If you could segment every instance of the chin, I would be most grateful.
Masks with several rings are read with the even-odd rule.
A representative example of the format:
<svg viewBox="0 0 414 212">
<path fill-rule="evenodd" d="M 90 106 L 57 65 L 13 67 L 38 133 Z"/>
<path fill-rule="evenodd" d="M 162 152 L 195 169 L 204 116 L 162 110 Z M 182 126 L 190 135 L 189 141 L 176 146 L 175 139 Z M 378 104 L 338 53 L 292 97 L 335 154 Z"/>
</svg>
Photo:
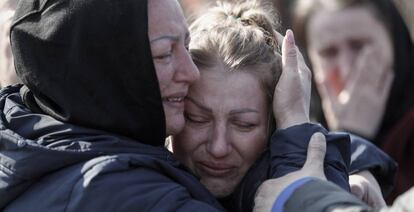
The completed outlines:
<svg viewBox="0 0 414 212">
<path fill-rule="evenodd" d="M 175 135 L 182 131 L 185 125 L 185 122 L 183 114 L 173 114 L 175 115 L 167 116 L 166 119 L 166 132 L 167 136 Z"/>
<path fill-rule="evenodd" d="M 234 190 L 238 183 L 239 183 L 237 179 L 236 180 L 237 182 L 234 181 L 230 182 L 223 180 L 206 180 L 200 179 L 201 184 L 202 184 L 212 193 L 214 197 L 219 198 L 223 198 L 229 196 Z"/>
</svg>

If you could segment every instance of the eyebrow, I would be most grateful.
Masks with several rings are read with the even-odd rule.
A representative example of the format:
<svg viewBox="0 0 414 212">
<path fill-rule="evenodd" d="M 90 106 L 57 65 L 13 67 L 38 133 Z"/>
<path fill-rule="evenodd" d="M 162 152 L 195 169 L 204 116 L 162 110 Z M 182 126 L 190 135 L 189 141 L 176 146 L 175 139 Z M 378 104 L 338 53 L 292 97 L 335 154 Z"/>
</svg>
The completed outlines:
<svg viewBox="0 0 414 212">
<path fill-rule="evenodd" d="M 208 112 L 212 113 L 212 110 L 211 109 L 204 106 L 200 103 L 188 96 L 185 98 L 187 99 L 201 109 Z"/>
<path fill-rule="evenodd" d="M 239 109 L 231 110 L 229 114 L 231 115 L 235 115 L 243 113 L 258 113 L 260 112 L 254 109 L 246 108 L 241 108 L 243 109 Z M 203 110 L 211 113 L 212 111 L 211 109 L 204 106 L 200 103 L 188 96 L 186 98 L 198 107 Z"/>
<path fill-rule="evenodd" d="M 150 43 L 151 43 L 161 40 L 166 39 L 170 40 L 175 41 L 175 42 L 179 40 L 179 36 L 168 35 L 164 35 L 159 37 L 158 37 L 151 40 Z"/>
<path fill-rule="evenodd" d="M 258 113 L 260 112 L 254 109 L 247 108 L 243 108 L 241 109 L 231 110 L 230 113 L 230 115 L 235 115 L 243 113 Z"/>
<path fill-rule="evenodd" d="M 179 36 L 173 35 L 164 35 L 159 37 L 158 37 L 151 40 L 150 43 L 152 43 L 160 40 L 167 39 L 175 42 L 179 41 L 180 37 L 179 39 Z M 189 32 L 186 32 L 185 35 L 185 40 L 187 40 L 190 36 Z"/>
</svg>

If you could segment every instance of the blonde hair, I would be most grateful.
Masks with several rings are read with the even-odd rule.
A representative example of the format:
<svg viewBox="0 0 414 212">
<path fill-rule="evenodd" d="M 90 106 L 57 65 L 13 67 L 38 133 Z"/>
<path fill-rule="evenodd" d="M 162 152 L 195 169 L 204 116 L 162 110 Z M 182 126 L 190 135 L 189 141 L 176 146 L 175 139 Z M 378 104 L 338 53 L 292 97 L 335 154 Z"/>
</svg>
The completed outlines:
<svg viewBox="0 0 414 212">
<path fill-rule="evenodd" d="M 275 87 L 281 73 L 281 61 L 279 44 L 275 38 L 275 31 L 278 27 L 278 22 L 276 19 L 275 13 L 271 10 L 272 6 L 256 1 L 245 1 L 236 3 L 224 2 L 217 2 L 217 5 L 211 8 L 193 22 L 190 26 L 190 30 L 192 38 L 190 45 L 190 52 L 195 63 L 201 70 L 214 68 L 219 65 L 225 67 L 225 71 L 244 71 L 257 76 L 261 83 L 263 89 L 271 103 Z"/>
</svg>

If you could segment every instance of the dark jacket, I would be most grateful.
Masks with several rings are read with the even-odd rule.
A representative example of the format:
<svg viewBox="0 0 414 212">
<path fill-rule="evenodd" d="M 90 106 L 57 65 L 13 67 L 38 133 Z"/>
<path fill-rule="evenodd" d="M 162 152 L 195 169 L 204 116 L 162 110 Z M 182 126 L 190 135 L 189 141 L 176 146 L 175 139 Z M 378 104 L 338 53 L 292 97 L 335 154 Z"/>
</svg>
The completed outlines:
<svg viewBox="0 0 414 212">
<path fill-rule="evenodd" d="M 178 210 L 189 211 L 218 211 L 223 210 L 212 195 L 200 184 L 198 180 L 180 165 L 173 157 L 169 151 L 162 147 L 156 147 L 140 143 L 135 140 L 116 134 L 62 122 L 44 114 L 33 113 L 24 106 L 20 96 L 21 86 L 7 87 L 0 94 L 0 108 L 1 112 L 0 129 L 0 211 L 174 211 Z"/>
<path fill-rule="evenodd" d="M 307 143 L 314 132 L 320 132 L 324 134 L 327 140 L 327 152 L 325 158 L 325 174 L 328 180 L 341 187 L 345 191 L 349 191 L 348 176 L 346 173 L 353 174 L 365 170 L 369 170 L 374 176 L 380 185 L 383 195 L 386 196 L 390 193 L 394 185 L 396 170 L 397 167 L 395 161 L 370 142 L 363 139 L 357 136 L 344 133 L 326 131 L 321 125 L 307 123 L 276 131 L 273 135 L 269 144 L 269 149 L 259 158 L 246 175 L 233 194 L 226 198 L 219 200 L 225 207 L 233 211 L 250 211 L 253 209 L 255 192 L 262 182 L 268 179 L 276 178 L 293 171 L 299 170 L 303 165 L 306 159 Z"/>
</svg>

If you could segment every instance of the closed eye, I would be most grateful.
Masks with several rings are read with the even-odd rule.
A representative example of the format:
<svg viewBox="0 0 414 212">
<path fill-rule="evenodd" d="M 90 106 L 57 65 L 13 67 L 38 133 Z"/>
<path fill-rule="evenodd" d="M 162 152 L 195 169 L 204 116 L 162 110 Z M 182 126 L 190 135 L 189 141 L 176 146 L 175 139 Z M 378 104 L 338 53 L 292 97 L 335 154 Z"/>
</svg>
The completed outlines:
<svg viewBox="0 0 414 212">
<path fill-rule="evenodd" d="M 163 54 L 156 56 L 155 56 L 152 58 L 158 62 L 165 63 L 169 63 L 172 57 L 172 52 L 168 52 L 170 53 Z"/>
<path fill-rule="evenodd" d="M 256 126 L 257 128 L 257 124 L 242 122 L 234 122 L 233 124 L 238 130 L 248 132 L 246 131 L 250 131 L 253 130 Z"/>
<path fill-rule="evenodd" d="M 201 116 L 193 115 L 186 113 L 184 113 L 184 116 L 187 121 L 191 123 L 199 124 L 203 124 L 208 123 L 208 119 L 205 118 Z"/>
</svg>

